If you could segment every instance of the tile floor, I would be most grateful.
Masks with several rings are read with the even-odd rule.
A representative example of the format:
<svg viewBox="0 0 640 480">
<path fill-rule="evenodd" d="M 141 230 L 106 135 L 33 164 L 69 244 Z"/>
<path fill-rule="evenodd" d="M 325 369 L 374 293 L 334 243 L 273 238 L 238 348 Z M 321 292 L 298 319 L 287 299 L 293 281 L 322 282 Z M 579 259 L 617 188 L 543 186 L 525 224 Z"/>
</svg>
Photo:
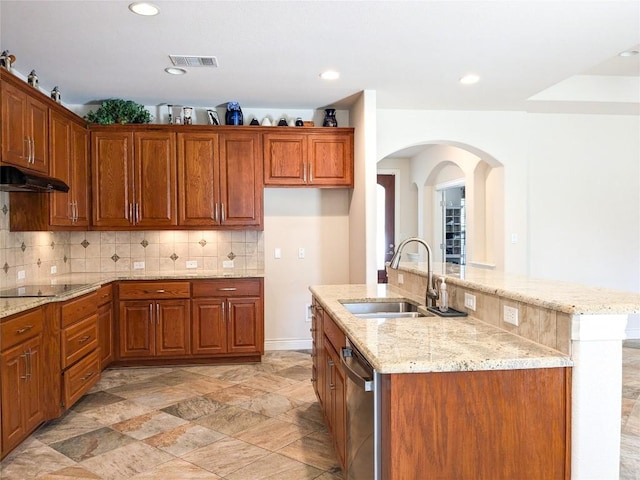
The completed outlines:
<svg viewBox="0 0 640 480">
<path fill-rule="evenodd" d="M 0 464 L 1 480 L 125 479 L 148 480 L 208 480 L 212 479 L 243 480 L 275 479 L 282 480 L 338 480 L 342 478 L 324 422 L 311 385 L 311 363 L 309 352 L 282 351 L 266 353 L 261 364 L 117 369 L 105 370 L 97 386 L 62 417 L 41 427 Z"/>
<path fill-rule="evenodd" d="M 107 370 L 92 392 L 79 401 L 66 415 L 40 428 L 0 464 L 0 479 L 5 480 L 95 480 L 99 479 L 176 480 L 206 479 L 249 480 L 275 479 L 280 480 L 338 480 L 342 479 L 310 382 L 310 358 L 307 352 L 267 352 L 261 364 L 122 369 Z M 623 353 L 623 384 L 621 455 L 621 480 L 640 480 L 640 341 L 625 342 Z"/>
</svg>

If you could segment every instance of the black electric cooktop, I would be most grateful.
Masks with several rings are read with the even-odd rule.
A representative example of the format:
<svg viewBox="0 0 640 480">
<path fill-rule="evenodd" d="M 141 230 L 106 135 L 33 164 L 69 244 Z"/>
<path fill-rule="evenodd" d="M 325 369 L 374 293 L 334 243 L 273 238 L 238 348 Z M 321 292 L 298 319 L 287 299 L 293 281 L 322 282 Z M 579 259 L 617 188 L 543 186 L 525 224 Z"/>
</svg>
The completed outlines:
<svg viewBox="0 0 640 480">
<path fill-rule="evenodd" d="M 53 297 L 84 286 L 83 284 L 56 284 L 54 285 L 29 285 L 19 286 L 8 289 L 0 290 L 0 298 L 11 298 L 34 297 Z"/>
</svg>

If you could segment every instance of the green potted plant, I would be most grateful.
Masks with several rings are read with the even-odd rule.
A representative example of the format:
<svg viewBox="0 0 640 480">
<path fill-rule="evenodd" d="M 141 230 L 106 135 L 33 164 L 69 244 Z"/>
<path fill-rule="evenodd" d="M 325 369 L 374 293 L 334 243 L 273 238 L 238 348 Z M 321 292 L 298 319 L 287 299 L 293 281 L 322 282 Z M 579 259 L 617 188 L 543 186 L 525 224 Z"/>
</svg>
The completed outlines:
<svg viewBox="0 0 640 480">
<path fill-rule="evenodd" d="M 89 122 L 105 125 L 114 124 L 141 123 L 150 123 L 152 118 L 149 112 L 142 105 L 130 100 L 114 99 L 110 99 L 104 101 L 97 110 L 89 112 L 84 118 Z"/>
</svg>

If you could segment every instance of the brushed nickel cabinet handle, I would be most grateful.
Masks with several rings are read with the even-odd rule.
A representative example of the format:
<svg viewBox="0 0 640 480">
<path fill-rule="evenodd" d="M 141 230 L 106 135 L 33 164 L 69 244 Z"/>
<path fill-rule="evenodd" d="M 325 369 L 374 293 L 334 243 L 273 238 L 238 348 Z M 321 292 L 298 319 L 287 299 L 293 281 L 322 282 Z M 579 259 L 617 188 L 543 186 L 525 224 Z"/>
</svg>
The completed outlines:
<svg viewBox="0 0 640 480">
<path fill-rule="evenodd" d="M 81 381 L 85 381 L 94 375 L 95 372 L 90 372 L 81 378 Z"/>
<path fill-rule="evenodd" d="M 152 324 L 154 320 L 153 317 L 153 305 L 151 302 L 149 305 L 149 309 L 150 321 Z"/>
<path fill-rule="evenodd" d="M 307 178 L 307 165 L 305 162 L 303 165 L 303 180 L 306 184 Z"/>
<path fill-rule="evenodd" d="M 164 289 L 158 289 L 154 290 L 144 290 L 145 295 L 146 294 L 159 293 L 166 293 L 166 290 Z"/>
<path fill-rule="evenodd" d="M 17 334 L 22 334 L 33 328 L 33 325 L 26 325 L 26 326 L 17 330 L 16 331 Z"/>
<path fill-rule="evenodd" d="M 156 324 L 158 325 L 161 323 L 159 322 L 160 316 L 159 305 L 160 304 L 156 303 Z"/>
<path fill-rule="evenodd" d="M 28 371 L 27 375 L 29 379 L 31 378 L 32 374 L 32 357 L 34 352 L 33 352 L 30 348 L 27 354 L 28 364 Z"/>
<path fill-rule="evenodd" d="M 224 203 L 221 203 L 221 223 L 224 223 L 226 219 L 225 211 L 225 207 Z"/>
<path fill-rule="evenodd" d="M 137 225 L 140 221 L 140 218 L 139 203 L 135 203 L 135 222 Z"/>
<path fill-rule="evenodd" d="M 20 378 L 24 380 L 27 380 L 28 378 L 28 362 L 27 357 L 28 355 L 26 351 L 24 354 L 20 355 L 20 357 L 24 359 L 24 375 L 21 375 Z"/>
<path fill-rule="evenodd" d="M 31 147 L 31 163 L 34 164 L 35 164 L 35 142 L 33 137 L 30 137 Z"/>
<path fill-rule="evenodd" d="M 218 288 L 218 291 L 235 291 L 238 289 L 235 287 L 226 287 L 222 288 Z"/>
<path fill-rule="evenodd" d="M 133 224 L 134 223 L 133 218 L 133 203 L 129 203 L 129 217 L 128 215 L 129 222 Z"/>
<path fill-rule="evenodd" d="M 219 221 L 219 206 L 217 202 L 215 204 L 214 220 L 217 222 Z"/>
<path fill-rule="evenodd" d="M 90 335 L 86 335 L 78 339 L 78 343 L 83 343 L 90 339 L 91 337 Z"/>
<path fill-rule="evenodd" d="M 311 160 L 309 163 L 309 182 L 312 183 L 313 181 L 313 166 Z"/>
</svg>

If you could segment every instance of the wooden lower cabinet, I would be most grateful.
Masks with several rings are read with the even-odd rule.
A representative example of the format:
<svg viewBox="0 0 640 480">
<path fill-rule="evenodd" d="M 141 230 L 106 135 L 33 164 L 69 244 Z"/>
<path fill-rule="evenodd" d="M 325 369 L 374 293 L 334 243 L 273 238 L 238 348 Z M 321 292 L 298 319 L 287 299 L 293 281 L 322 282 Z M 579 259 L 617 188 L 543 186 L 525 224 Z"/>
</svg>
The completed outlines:
<svg viewBox="0 0 640 480">
<path fill-rule="evenodd" d="M 570 410 L 571 368 L 551 368 L 546 369 L 400 374 L 381 376 L 381 426 L 382 478 L 389 480 L 412 478 L 415 472 L 423 472 L 422 478 L 526 479 L 570 479 Z"/>
<path fill-rule="evenodd" d="M 189 339 L 189 300 L 137 300 L 135 301 L 121 301 L 119 309 L 119 358 L 144 358 L 168 356 L 184 356 L 190 354 Z"/>
<path fill-rule="evenodd" d="M 44 317 L 43 309 L 39 308 L 26 313 L 15 316 L 3 323 L 0 330 L 2 334 L 0 341 L 1 349 L 0 357 L 1 417 L 1 439 L 0 458 L 4 456 L 21 442 L 41 423 L 45 420 L 44 391 L 44 374 L 45 360 L 43 356 L 42 336 Z"/>
<path fill-rule="evenodd" d="M 101 370 L 105 369 L 114 359 L 114 326 L 113 299 L 113 286 L 110 284 L 102 287 L 97 291 L 98 305 L 98 320 L 100 357 L 100 364 Z"/>
<path fill-rule="evenodd" d="M 263 282 L 261 278 L 254 279 L 214 280 L 204 280 L 193 283 L 192 317 L 192 350 L 194 355 L 218 355 L 222 354 L 243 355 L 261 355 L 264 351 L 263 302 Z"/>
</svg>

